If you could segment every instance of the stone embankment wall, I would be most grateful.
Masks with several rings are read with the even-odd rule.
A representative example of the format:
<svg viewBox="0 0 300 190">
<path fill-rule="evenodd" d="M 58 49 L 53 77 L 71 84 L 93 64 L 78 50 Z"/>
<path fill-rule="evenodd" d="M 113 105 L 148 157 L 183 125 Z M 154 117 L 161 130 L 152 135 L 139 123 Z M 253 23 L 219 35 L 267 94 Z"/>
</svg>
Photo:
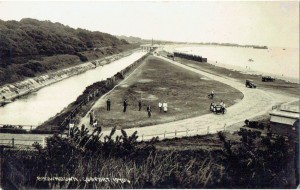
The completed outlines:
<svg viewBox="0 0 300 190">
<path fill-rule="evenodd" d="M 112 77 L 102 81 L 97 82 L 87 87 L 83 93 L 78 97 L 76 101 L 70 104 L 67 109 L 64 110 L 58 114 L 53 118 L 50 119 L 36 129 L 43 130 L 54 130 L 52 131 L 60 130 L 61 132 L 68 128 L 70 122 L 74 123 L 75 118 L 79 115 L 85 115 L 96 101 L 102 96 L 114 88 L 118 84 L 128 76 L 134 69 L 138 67 L 149 54 L 148 53 L 124 69 L 117 73 Z"/>
<path fill-rule="evenodd" d="M 130 51 L 110 56 L 97 60 L 79 65 L 50 73 L 42 76 L 36 77 L 11 84 L 3 85 L 5 86 L 0 86 L 0 106 L 11 101 L 16 98 L 30 93 L 48 85 L 62 80 L 81 73 L 86 72 L 86 71 L 109 63 L 131 54 L 137 50 L 132 50 Z"/>
</svg>

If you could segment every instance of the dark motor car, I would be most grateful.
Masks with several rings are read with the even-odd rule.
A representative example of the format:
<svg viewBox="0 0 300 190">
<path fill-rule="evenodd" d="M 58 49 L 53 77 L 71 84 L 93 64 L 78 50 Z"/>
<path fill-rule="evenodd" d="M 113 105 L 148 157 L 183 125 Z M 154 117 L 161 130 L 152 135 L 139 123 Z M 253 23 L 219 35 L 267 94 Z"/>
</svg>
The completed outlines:
<svg viewBox="0 0 300 190">
<path fill-rule="evenodd" d="M 276 81 L 274 80 L 276 79 L 269 76 L 263 76 L 262 78 L 262 82 L 271 82 Z"/>
<path fill-rule="evenodd" d="M 251 80 L 247 79 L 245 85 L 246 87 L 251 88 L 256 88 L 256 86 L 253 81 L 254 80 Z"/>
</svg>

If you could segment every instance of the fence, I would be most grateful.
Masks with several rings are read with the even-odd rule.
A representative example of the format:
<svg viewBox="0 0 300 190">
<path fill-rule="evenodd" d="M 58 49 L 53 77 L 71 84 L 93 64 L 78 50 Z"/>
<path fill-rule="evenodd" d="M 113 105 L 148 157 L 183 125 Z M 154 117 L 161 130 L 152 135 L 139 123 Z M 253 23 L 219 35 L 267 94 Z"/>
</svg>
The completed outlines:
<svg viewBox="0 0 300 190">
<path fill-rule="evenodd" d="M 211 126 L 200 127 L 189 129 L 179 130 L 169 131 L 165 131 L 162 133 L 153 134 L 149 134 L 145 135 L 138 132 L 138 137 L 137 141 L 145 141 L 150 140 L 155 137 L 159 137 L 160 140 L 176 138 L 187 137 L 199 135 L 205 135 L 214 133 L 218 131 L 226 131 L 226 124 L 224 124 L 224 125 L 217 128 L 215 126 L 211 128 Z M 38 139 L 32 139 L 28 138 L 26 139 L 10 138 L 0 139 L 0 146 L 8 148 L 28 149 L 32 149 L 33 147 L 32 145 L 36 142 L 40 144 L 44 148 L 46 145 L 46 138 L 49 136 L 45 136 Z M 109 135 L 110 131 L 107 131 L 102 135 L 101 140 L 107 135 Z M 117 134 L 116 132 L 115 136 L 115 138 Z M 67 134 L 64 135 L 68 136 Z"/>
<path fill-rule="evenodd" d="M 217 132 L 217 131 L 221 131 L 226 132 L 226 124 L 224 124 L 223 129 L 218 128 L 218 130 L 214 129 L 213 130 L 209 127 L 211 126 L 203 127 L 199 127 L 191 129 L 180 130 L 168 131 L 164 131 L 164 133 L 152 134 L 147 135 L 143 134 L 137 139 L 140 141 L 149 140 L 153 138 L 154 137 L 159 137 L 160 140 L 168 139 L 185 137 L 192 136 L 201 135 L 205 135 Z"/>
<path fill-rule="evenodd" d="M 12 138 L 0 139 L 0 145 L 4 147 L 11 148 L 23 148 L 30 149 L 34 147 L 32 145 L 36 142 L 40 144 L 44 148 L 46 146 L 46 142 L 45 138 L 47 137 L 43 137 L 43 138 L 39 140 L 29 139 L 20 139 Z"/>
</svg>

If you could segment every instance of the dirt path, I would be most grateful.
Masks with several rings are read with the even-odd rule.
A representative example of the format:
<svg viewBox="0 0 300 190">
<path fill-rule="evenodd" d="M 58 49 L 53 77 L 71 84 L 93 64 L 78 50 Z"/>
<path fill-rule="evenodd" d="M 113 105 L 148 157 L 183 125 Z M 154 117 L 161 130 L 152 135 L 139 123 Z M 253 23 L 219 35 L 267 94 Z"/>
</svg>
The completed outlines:
<svg viewBox="0 0 300 190">
<path fill-rule="evenodd" d="M 298 98 L 287 96 L 264 90 L 254 89 L 246 88 L 244 84 L 234 79 L 227 77 L 218 76 L 192 68 L 163 57 L 158 57 L 178 66 L 221 82 L 237 89 L 244 94 L 243 100 L 228 108 L 227 109 L 227 113 L 223 115 L 208 114 L 197 117 L 182 120 L 173 122 L 150 126 L 139 128 L 132 128 L 124 130 L 131 135 L 134 131 L 138 131 L 138 135 L 144 140 L 157 136 L 161 138 L 170 138 L 191 135 L 213 133 L 224 129 L 231 130 L 230 125 L 264 114 L 271 110 L 272 106 L 281 103 L 297 101 Z M 87 117 L 84 117 L 81 123 L 88 123 Z M 105 135 L 109 133 L 111 129 L 105 129 L 104 134 Z M 98 101 L 104 101 L 104 97 L 103 97 Z M 120 134 L 120 130 L 117 130 L 116 134 Z"/>
</svg>

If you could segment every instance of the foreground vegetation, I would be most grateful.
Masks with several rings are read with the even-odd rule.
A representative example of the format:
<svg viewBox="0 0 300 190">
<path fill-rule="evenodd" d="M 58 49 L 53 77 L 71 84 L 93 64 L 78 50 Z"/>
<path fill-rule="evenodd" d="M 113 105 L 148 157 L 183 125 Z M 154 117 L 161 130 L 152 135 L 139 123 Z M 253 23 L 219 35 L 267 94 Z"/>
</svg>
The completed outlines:
<svg viewBox="0 0 300 190">
<path fill-rule="evenodd" d="M 165 143 L 154 138 L 149 142 L 137 142 L 137 132 L 129 136 L 123 130 L 121 136 L 113 137 L 116 129 L 112 130 L 110 135 L 102 137 L 100 128 L 95 129 L 92 134 L 88 134 L 88 130 L 82 125 L 81 129 L 75 128 L 70 131 L 70 137 L 61 137 L 57 135 L 47 139 L 47 145 L 44 149 L 38 144 L 34 143 L 35 151 L 20 151 L 8 150 L 4 151 L 2 167 L 4 182 L 4 189 L 37 188 L 291 188 L 289 178 L 292 174 L 289 165 L 292 155 L 288 145 L 282 137 L 273 139 L 269 136 L 263 138 L 259 132 L 253 132 L 243 129 L 233 136 L 240 138 L 236 141 L 228 139 L 227 134 L 221 132 L 217 134 L 221 146 L 210 150 L 198 149 L 177 149 L 173 150 L 156 148 Z M 166 140 L 169 144 L 180 139 Z M 188 137 L 199 139 L 198 137 Z"/>
</svg>

